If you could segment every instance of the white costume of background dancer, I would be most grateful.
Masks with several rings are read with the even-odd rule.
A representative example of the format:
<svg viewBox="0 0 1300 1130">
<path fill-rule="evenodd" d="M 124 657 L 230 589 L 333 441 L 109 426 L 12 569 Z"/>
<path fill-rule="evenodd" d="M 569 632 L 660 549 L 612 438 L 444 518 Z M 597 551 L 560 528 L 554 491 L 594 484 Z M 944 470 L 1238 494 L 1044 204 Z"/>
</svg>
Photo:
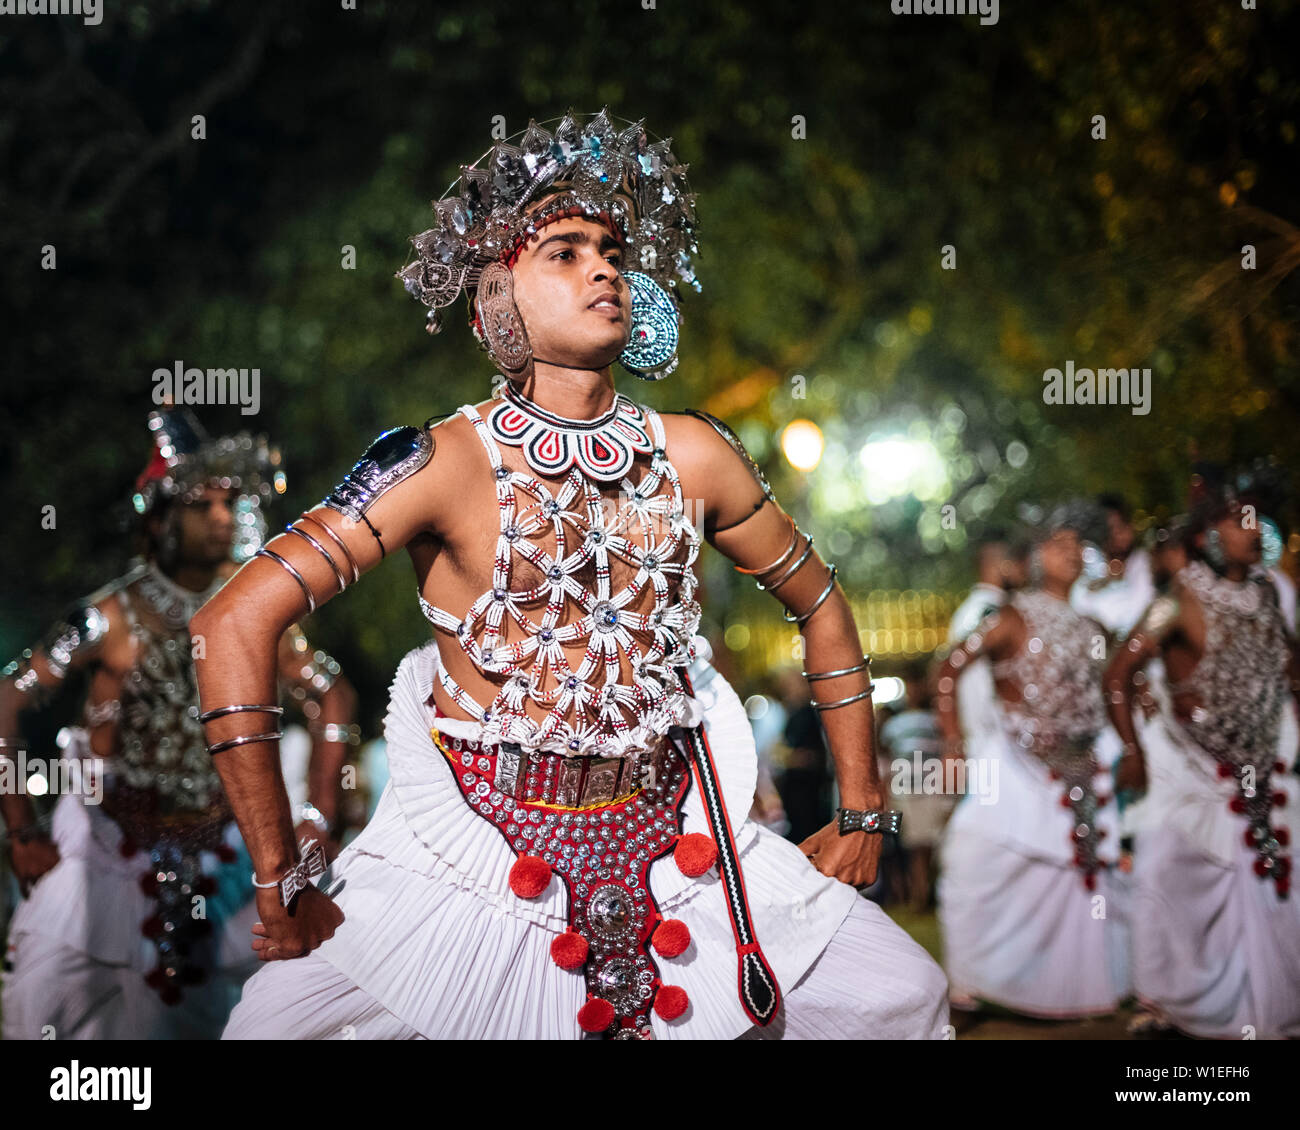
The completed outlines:
<svg viewBox="0 0 1300 1130">
<path fill-rule="evenodd" d="M 1290 892 L 1290 836 L 1300 827 L 1297 784 L 1293 771 L 1298 736 L 1294 703 L 1287 692 L 1285 632 L 1274 589 L 1264 571 L 1255 567 L 1244 581 L 1233 581 L 1195 560 L 1177 574 L 1171 594 L 1158 599 L 1134 633 L 1129 661 L 1111 671 L 1116 686 L 1179 631 L 1186 604 L 1198 606 L 1205 630 L 1203 653 L 1191 675 L 1170 685 L 1157 717 L 1138 731 L 1148 785 L 1134 842 L 1133 917 L 1134 986 L 1140 1000 L 1156 1017 L 1192 1035 L 1221 1039 L 1300 1037 L 1300 904 Z M 1186 696 L 1194 696 L 1195 706 L 1174 709 Z"/>
<path fill-rule="evenodd" d="M 1104 722 L 1096 644 L 1100 626 L 1075 614 L 1063 598 L 1033 590 L 1015 594 L 1007 605 L 1024 624 L 1025 643 L 1018 653 L 993 665 L 993 675 L 1019 702 L 995 699 L 999 725 L 984 729 L 966 749 L 967 758 L 997 765 L 994 796 L 967 795 L 959 803 L 946 829 L 938 896 L 946 966 L 954 994 L 990 1002 L 1030 1015 L 1053 1018 L 1112 1012 L 1127 993 L 1125 926 L 1115 904 L 1110 868 L 1117 850 L 1114 805 L 1104 803 L 1108 782 L 1104 768 L 1096 763 L 1097 738 Z M 1008 615 L 995 613 L 951 655 L 940 672 L 940 693 L 951 697 L 954 678 L 987 649 L 986 639 Z"/>
</svg>

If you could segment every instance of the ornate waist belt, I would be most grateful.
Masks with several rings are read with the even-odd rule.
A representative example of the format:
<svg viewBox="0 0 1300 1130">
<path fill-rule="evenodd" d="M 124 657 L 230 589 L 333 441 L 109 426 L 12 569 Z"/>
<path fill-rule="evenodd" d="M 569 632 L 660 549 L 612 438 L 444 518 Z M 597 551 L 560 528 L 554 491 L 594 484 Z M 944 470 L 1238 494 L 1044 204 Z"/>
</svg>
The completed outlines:
<svg viewBox="0 0 1300 1130">
<path fill-rule="evenodd" d="M 514 743 L 486 744 L 442 734 L 435 727 L 431 737 L 450 762 L 459 789 L 469 805 L 497 828 L 518 857 L 509 874 L 510 889 L 521 898 L 539 898 L 557 874 L 569 892 L 568 930 L 553 941 L 550 956 L 563 969 L 584 972 L 588 999 L 577 1015 L 579 1026 L 591 1036 L 618 1039 L 651 1039 L 650 1011 L 668 1023 L 681 1017 L 690 1005 L 684 989 L 664 982 L 656 958 L 671 960 L 685 954 L 691 943 L 688 925 L 662 916 L 646 881 L 651 863 L 670 852 L 682 873 L 695 878 L 719 864 L 737 945 L 740 1001 L 756 1024 L 769 1023 L 780 1002 L 779 990 L 753 936 L 735 845 L 702 729 L 681 731 L 677 740 L 666 737 L 658 748 L 622 758 L 584 758 L 524 751 Z M 698 780 L 713 837 L 700 833 L 680 835 L 681 807 L 693 777 Z"/>
</svg>

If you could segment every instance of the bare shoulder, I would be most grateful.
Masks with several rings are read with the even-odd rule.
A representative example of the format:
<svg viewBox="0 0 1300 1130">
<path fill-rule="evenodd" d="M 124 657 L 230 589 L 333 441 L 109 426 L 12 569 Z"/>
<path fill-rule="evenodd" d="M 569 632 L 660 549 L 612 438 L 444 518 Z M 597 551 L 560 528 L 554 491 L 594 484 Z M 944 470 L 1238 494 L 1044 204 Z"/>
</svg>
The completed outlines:
<svg viewBox="0 0 1300 1130">
<path fill-rule="evenodd" d="M 722 419 L 701 411 L 687 411 L 662 414 L 668 456 L 683 478 L 712 488 L 711 493 L 729 495 L 738 491 L 753 496 L 755 484 L 766 495 L 771 496 L 770 488 L 760 469 L 749 454 L 736 432 Z"/>
</svg>

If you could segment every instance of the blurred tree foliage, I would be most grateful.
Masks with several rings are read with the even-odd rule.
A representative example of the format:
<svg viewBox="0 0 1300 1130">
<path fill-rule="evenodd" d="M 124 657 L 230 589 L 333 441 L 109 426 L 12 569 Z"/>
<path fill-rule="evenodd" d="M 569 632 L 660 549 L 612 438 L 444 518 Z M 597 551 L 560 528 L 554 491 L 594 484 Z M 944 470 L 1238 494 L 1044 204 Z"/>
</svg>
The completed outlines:
<svg viewBox="0 0 1300 1130">
<path fill-rule="evenodd" d="M 1299 262 L 1297 3 L 1274 0 L 1253 12 L 1219 0 L 1118 4 L 1097 0 L 1004 0 L 997 26 L 962 17 L 893 17 L 888 3 L 824 6 L 747 2 L 507 3 L 216 3 L 109 4 L 98 28 L 71 18 L 9 18 L 0 29 L 0 245 L 8 321 L 1 458 L 7 491 L 1 645 L 15 652 L 71 598 L 91 590 L 124 565 L 119 509 L 147 455 L 153 369 L 174 364 L 261 368 L 261 414 L 203 409 L 211 430 L 253 427 L 283 445 L 291 483 L 281 521 L 318 501 L 378 432 L 482 397 L 492 372 L 456 316 L 437 339 L 422 333 L 423 312 L 392 278 L 435 198 L 488 144 L 494 114 L 513 132 L 573 108 L 639 118 L 673 140 L 700 197 L 703 294 L 685 293 L 684 362 L 672 381 L 625 389 L 662 409 L 703 404 L 738 426 L 802 520 L 830 530 L 846 587 L 960 587 L 970 576 L 961 541 L 1024 500 L 1118 488 L 1147 509 L 1183 501 L 1190 452 L 1221 459 L 1293 452 L 1299 404 L 1294 266 Z M 796 416 L 811 418 L 848 450 L 921 421 L 949 421 L 950 496 L 821 507 L 830 461 L 805 481 L 779 458 L 779 429 Z M 426 636 L 402 560 L 309 622 L 312 636 L 337 654 L 375 712 L 398 656 Z M 1043 405 L 1042 372 L 1071 358 L 1080 366 L 1151 366 L 1153 410 Z M 719 601 L 736 579 L 714 558 L 705 583 Z M 955 504 L 960 528 L 936 539 L 936 510 Z M 206 115 L 206 141 L 190 139 L 191 115 Z M 1257 270 L 1240 269 L 1245 243 L 1258 248 Z M 57 270 L 40 269 L 43 245 L 56 247 Z M 43 505 L 56 506 L 57 529 L 40 528 Z M 956 248 L 957 270 L 941 269 L 943 246 Z M 344 245 L 356 248 L 356 270 L 341 269 Z M 749 586 L 727 614 L 748 615 Z M 1105 115 L 1106 140 L 1092 138 L 1095 114 Z"/>
</svg>

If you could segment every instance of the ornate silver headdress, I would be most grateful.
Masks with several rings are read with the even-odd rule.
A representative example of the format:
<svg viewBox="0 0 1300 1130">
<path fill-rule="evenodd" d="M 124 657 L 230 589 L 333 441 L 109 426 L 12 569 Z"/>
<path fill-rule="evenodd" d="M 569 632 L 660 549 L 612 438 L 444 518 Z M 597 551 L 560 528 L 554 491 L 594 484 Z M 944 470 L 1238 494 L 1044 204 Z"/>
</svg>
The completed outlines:
<svg viewBox="0 0 1300 1130">
<path fill-rule="evenodd" d="M 168 406 L 150 413 L 148 423 L 155 444 L 152 460 L 137 479 L 131 501 L 136 514 L 148 515 L 165 499 L 193 500 L 206 487 L 234 488 L 240 493 L 235 505 L 236 527 L 232 557 L 241 564 L 255 553 L 265 539 L 267 524 L 261 505 L 287 488 L 279 449 L 270 445 L 265 435 L 254 436 L 247 432 L 212 439 L 191 411 L 182 407 Z"/>
<path fill-rule="evenodd" d="M 412 295 L 429 308 L 427 329 L 433 334 L 442 330 L 442 311 L 466 291 L 478 291 L 485 269 L 497 264 L 510 267 L 529 239 L 547 223 L 570 216 L 587 216 L 603 221 L 623 240 L 629 284 L 639 272 L 660 294 L 647 287 L 647 302 L 663 307 L 679 279 L 700 290 L 691 256 L 697 253 L 694 201 L 685 177 L 688 166 L 679 164 L 670 149 L 671 138 L 651 142 L 641 120 L 616 132 L 605 107 L 581 128 L 570 110 L 553 134 L 533 120 L 516 140 L 498 143 L 471 166 L 462 166 L 461 176 L 434 205 L 437 225 L 411 238 L 416 258 L 396 274 Z M 488 271 L 486 290 L 500 285 L 498 270 Z M 489 327 L 477 326 L 478 333 L 489 333 L 488 348 L 499 345 Z M 669 329 L 661 319 L 654 324 L 659 333 Z M 472 321 L 482 312 L 471 310 Z"/>
</svg>

